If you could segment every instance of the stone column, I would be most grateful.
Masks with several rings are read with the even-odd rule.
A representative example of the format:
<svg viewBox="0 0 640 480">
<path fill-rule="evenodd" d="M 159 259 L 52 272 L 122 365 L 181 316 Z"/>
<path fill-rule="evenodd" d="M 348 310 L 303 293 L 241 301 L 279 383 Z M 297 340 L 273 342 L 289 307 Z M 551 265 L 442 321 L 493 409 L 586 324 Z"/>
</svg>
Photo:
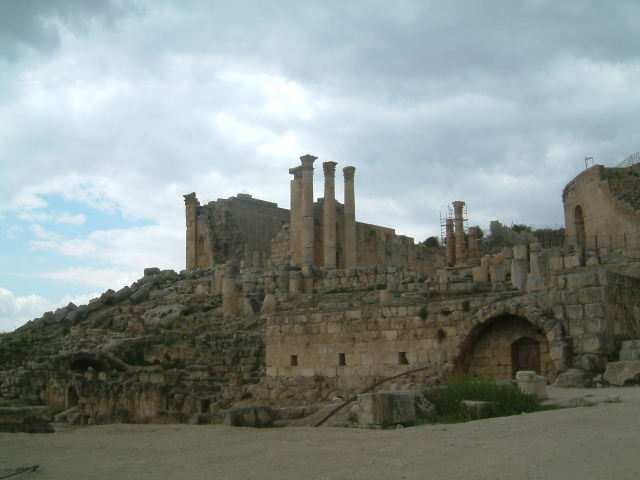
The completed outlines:
<svg viewBox="0 0 640 480">
<path fill-rule="evenodd" d="M 352 268 L 357 266 L 356 237 L 355 208 L 354 177 L 355 171 L 355 167 L 351 166 L 343 167 L 344 181 L 344 237 L 343 246 L 344 268 Z"/>
<path fill-rule="evenodd" d="M 186 229 L 186 269 L 194 269 L 197 265 L 197 207 L 200 205 L 195 193 L 195 192 L 185 195 L 184 194 L 185 207 Z"/>
<path fill-rule="evenodd" d="M 455 266 L 456 262 L 456 240 L 454 232 L 454 226 L 453 219 L 447 217 L 446 222 L 446 254 L 447 266 Z"/>
<path fill-rule="evenodd" d="M 233 274 L 228 274 L 223 278 L 222 289 L 223 311 L 223 316 L 225 317 L 238 315 L 239 311 L 238 304 L 239 295 L 236 288 L 236 278 Z"/>
<path fill-rule="evenodd" d="M 314 226 L 313 203 L 314 199 L 313 194 L 313 164 L 317 157 L 310 155 L 306 155 L 299 158 L 302 162 L 302 178 L 301 211 L 302 218 L 301 247 L 302 257 L 300 263 L 310 265 L 314 263 Z"/>
<path fill-rule="evenodd" d="M 514 247 L 514 257 L 511 264 L 511 280 L 512 286 L 519 290 L 525 291 L 527 286 L 528 262 L 528 253 L 526 245 L 518 245 Z"/>
<path fill-rule="evenodd" d="M 296 264 L 301 263 L 301 244 L 302 194 L 302 166 L 289 169 L 289 173 L 295 176 L 291 181 L 291 199 L 290 222 L 290 237 L 289 246 L 291 262 Z"/>
<path fill-rule="evenodd" d="M 466 202 L 460 201 L 453 201 L 454 213 L 454 219 L 456 243 L 456 262 L 462 265 L 468 256 L 466 255 L 464 226 L 463 209 Z"/>
<path fill-rule="evenodd" d="M 323 166 L 325 182 L 324 189 L 323 218 L 323 260 L 325 268 L 329 269 L 333 269 L 337 267 L 336 262 L 336 213 L 335 190 L 335 172 L 336 162 L 324 162 Z"/>
<path fill-rule="evenodd" d="M 478 241 L 478 232 L 479 226 L 474 226 L 469 228 L 469 258 L 479 258 Z"/>
</svg>

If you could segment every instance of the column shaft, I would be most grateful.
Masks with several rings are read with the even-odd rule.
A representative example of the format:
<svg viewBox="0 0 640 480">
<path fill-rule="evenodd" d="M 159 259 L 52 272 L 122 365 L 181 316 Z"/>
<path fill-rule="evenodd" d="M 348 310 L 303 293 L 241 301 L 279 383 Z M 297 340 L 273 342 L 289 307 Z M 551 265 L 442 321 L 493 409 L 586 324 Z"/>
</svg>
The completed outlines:
<svg viewBox="0 0 640 480">
<path fill-rule="evenodd" d="M 325 179 L 324 192 L 323 215 L 323 259 L 325 268 L 336 268 L 336 213 L 335 190 L 335 172 L 336 162 L 324 162 L 323 167 Z"/>
<path fill-rule="evenodd" d="M 354 177 L 355 167 L 348 166 L 343 169 L 344 179 L 344 240 L 343 245 L 344 267 L 349 268 L 357 266 L 356 237 L 355 208 Z"/>
<path fill-rule="evenodd" d="M 299 158 L 302 162 L 302 188 L 301 201 L 302 219 L 301 250 L 302 254 L 301 263 L 303 264 L 310 265 L 314 263 L 314 238 L 313 193 L 313 162 L 318 158 L 311 155 L 306 155 Z"/>
<path fill-rule="evenodd" d="M 454 213 L 455 234 L 456 240 L 456 259 L 457 263 L 461 264 L 467 259 L 466 250 L 466 245 L 464 227 L 463 209 L 465 204 L 463 201 L 453 201 Z"/>
<path fill-rule="evenodd" d="M 301 251 L 301 238 L 302 210 L 301 206 L 302 202 L 302 168 L 299 166 L 289 170 L 290 174 L 295 175 L 291 182 L 291 199 L 290 222 L 290 243 L 289 247 L 291 262 L 297 264 L 301 263 L 302 258 Z"/>
</svg>

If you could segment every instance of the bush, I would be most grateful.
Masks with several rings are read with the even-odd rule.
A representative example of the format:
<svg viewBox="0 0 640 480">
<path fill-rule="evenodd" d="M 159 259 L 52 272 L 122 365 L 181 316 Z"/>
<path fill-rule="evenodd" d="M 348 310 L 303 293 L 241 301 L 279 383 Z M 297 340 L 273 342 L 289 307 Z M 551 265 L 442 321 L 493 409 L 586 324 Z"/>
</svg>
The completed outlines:
<svg viewBox="0 0 640 480">
<path fill-rule="evenodd" d="M 452 423 L 469 421 L 475 419 L 473 413 L 460 403 L 465 400 L 491 402 L 486 417 L 494 417 L 514 415 L 548 409 L 550 407 L 543 407 L 535 396 L 523 393 L 517 386 L 509 384 L 499 384 L 495 382 L 470 379 L 464 379 L 446 387 L 435 390 L 428 396 L 430 401 L 436 406 L 437 412 L 435 423 Z"/>
</svg>

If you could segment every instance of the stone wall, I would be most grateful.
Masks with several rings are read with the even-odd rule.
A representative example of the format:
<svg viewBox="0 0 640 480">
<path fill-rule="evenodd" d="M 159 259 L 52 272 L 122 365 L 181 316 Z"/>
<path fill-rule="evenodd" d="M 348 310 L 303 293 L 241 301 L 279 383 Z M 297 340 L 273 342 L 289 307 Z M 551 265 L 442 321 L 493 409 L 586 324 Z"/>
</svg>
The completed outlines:
<svg viewBox="0 0 640 480">
<path fill-rule="evenodd" d="M 565 223 L 568 245 L 578 245 L 591 249 L 605 248 L 615 250 L 640 250 L 640 201 L 637 193 L 640 189 L 640 165 L 624 168 L 606 168 L 601 165 L 596 165 L 581 173 L 566 186 L 563 192 Z"/>
</svg>

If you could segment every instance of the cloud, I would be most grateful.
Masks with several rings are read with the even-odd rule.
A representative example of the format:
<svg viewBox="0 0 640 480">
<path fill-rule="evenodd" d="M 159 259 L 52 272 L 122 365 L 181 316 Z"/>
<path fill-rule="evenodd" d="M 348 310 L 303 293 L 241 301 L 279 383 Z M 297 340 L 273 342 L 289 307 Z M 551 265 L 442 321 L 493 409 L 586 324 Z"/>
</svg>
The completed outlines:
<svg viewBox="0 0 640 480">
<path fill-rule="evenodd" d="M 32 222 L 49 222 L 68 225 L 83 225 L 86 221 L 86 216 L 83 214 L 74 214 L 66 212 L 46 212 L 26 211 L 18 214 L 18 218 L 25 221 Z"/>
<path fill-rule="evenodd" d="M 15 296 L 10 290 L 0 287 L 0 332 L 12 331 L 29 320 L 40 316 L 46 311 L 51 310 L 55 307 L 50 301 L 40 296 L 34 294 L 25 296 Z"/>
</svg>

